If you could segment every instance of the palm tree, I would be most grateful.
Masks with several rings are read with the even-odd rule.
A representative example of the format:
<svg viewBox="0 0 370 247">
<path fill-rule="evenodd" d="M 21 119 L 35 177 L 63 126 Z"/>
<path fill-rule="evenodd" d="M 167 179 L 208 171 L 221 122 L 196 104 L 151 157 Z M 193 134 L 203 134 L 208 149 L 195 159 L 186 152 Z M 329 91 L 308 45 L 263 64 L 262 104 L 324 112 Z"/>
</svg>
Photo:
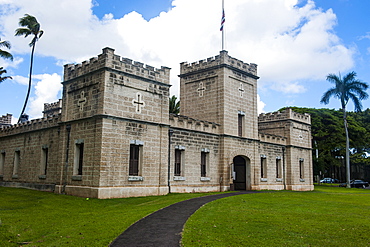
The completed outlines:
<svg viewBox="0 0 370 247">
<path fill-rule="evenodd" d="M 169 113 L 178 114 L 179 114 L 180 110 L 180 101 L 177 101 L 177 97 L 174 95 L 170 98 L 169 103 Z"/>
<path fill-rule="evenodd" d="M 0 49 L 0 57 L 7 59 L 13 60 L 13 58 L 12 54 L 7 51 Z M 5 47 L 9 49 L 11 48 L 11 45 L 9 41 L 1 41 L 1 38 L 0 41 L 0 47 Z"/>
<path fill-rule="evenodd" d="M 0 83 L 6 80 L 7 79 L 11 79 L 13 78 L 9 76 L 5 76 L 3 77 L 2 75 L 8 72 L 4 69 L 2 68 L 4 67 L 0 67 Z"/>
<path fill-rule="evenodd" d="M 32 46 L 30 63 L 29 82 L 27 95 L 26 97 L 23 108 L 20 115 L 18 122 L 19 122 L 21 118 L 24 113 L 28 100 L 31 88 L 32 75 L 33 59 L 35 47 L 36 43 L 41 36 L 42 36 L 44 32 L 40 29 L 40 25 L 35 17 L 27 14 L 25 14 L 25 16 L 19 19 L 19 25 L 22 27 L 15 30 L 15 36 L 25 36 L 25 38 L 29 36 L 29 35 L 33 35 L 33 37 L 29 45 L 31 48 Z"/>
<path fill-rule="evenodd" d="M 334 74 L 329 74 L 326 79 L 328 81 L 335 84 L 335 86 L 331 88 L 323 94 L 320 103 L 328 104 L 330 99 L 332 96 L 340 100 L 343 113 L 343 118 L 346 137 L 346 166 L 347 184 L 347 188 L 350 188 L 350 169 L 349 146 L 349 140 L 347 120 L 346 106 L 350 99 L 353 101 L 355 107 L 355 111 L 361 111 L 362 107 L 361 100 L 367 99 L 368 95 L 366 91 L 368 87 L 368 84 L 357 79 L 356 78 L 356 72 L 350 72 L 342 78 L 340 74 L 338 76 Z"/>
</svg>

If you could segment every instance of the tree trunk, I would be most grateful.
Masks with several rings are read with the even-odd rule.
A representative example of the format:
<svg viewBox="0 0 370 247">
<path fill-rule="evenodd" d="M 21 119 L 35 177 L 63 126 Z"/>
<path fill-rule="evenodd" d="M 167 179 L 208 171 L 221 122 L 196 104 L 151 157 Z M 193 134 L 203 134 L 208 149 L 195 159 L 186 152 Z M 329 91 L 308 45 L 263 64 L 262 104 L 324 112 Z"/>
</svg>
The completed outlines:
<svg viewBox="0 0 370 247">
<path fill-rule="evenodd" d="M 346 181 L 347 185 L 346 184 L 347 188 L 351 188 L 350 181 L 350 164 L 349 147 L 349 140 L 348 127 L 346 115 L 346 110 L 344 106 L 343 108 L 343 115 L 344 125 L 346 137 L 346 177 L 347 177 Z"/>
<path fill-rule="evenodd" d="M 32 83 L 32 73 L 33 63 L 33 59 L 35 47 L 36 44 L 35 43 L 32 47 L 31 56 L 30 66 L 29 77 L 29 82 L 28 89 L 25 101 L 20 116 L 18 120 L 18 124 L 19 123 L 22 116 L 23 115 L 27 105 L 31 89 Z"/>
</svg>

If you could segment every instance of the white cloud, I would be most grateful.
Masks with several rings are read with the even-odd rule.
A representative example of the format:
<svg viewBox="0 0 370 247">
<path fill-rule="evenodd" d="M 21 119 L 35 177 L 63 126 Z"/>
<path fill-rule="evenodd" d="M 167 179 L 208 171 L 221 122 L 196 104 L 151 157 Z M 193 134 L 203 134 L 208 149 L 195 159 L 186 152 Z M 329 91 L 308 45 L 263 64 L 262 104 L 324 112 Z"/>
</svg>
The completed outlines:
<svg viewBox="0 0 370 247">
<path fill-rule="evenodd" d="M 24 59 L 21 57 L 15 57 L 14 57 L 12 62 L 12 60 L 0 58 L 0 62 L 1 66 L 2 67 L 8 71 L 8 73 L 12 71 L 12 68 L 18 68 L 19 64 L 21 64 L 22 63 Z"/>
<path fill-rule="evenodd" d="M 187 61 L 191 62 L 217 55 L 221 47 L 221 32 L 219 31 L 221 14 L 221 1 L 209 0 L 174 0 L 172 9 L 162 13 L 158 16 L 147 21 L 138 12 L 131 12 L 119 19 L 107 12 L 101 21 L 92 13 L 92 6 L 97 4 L 90 0 L 32 0 L 5 0 L 10 5 L 5 5 L 0 20 L 0 31 L 5 35 L 4 39 L 11 41 L 15 53 L 29 54 L 28 42 L 31 40 L 13 36 L 19 17 L 26 13 L 36 16 L 45 32 L 36 47 L 36 54 L 54 57 L 59 61 L 80 62 L 100 53 L 102 48 L 108 46 L 116 49 L 116 54 L 146 63 L 156 67 L 164 66 L 171 67 L 172 93 L 178 95 L 179 87 L 179 63 Z M 298 0 L 234 0 L 225 2 L 226 20 L 225 26 L 226 48 L 230 55 L 249 63 L 257 63 L 259 67 L 259 85 L 265 88 L 290 94 L 300 93 L 306 90 L 300 82 L 302 80 L 324 78 L 326 74 L 350 69 L 354 64 L 353 58 L 354 50 L 344 46 L 333 31 L 337 21 L 336 16 L 331 9 L 324 11 L 315 7 L 314 1 L 310 0 L 301 7 L 297 7 Z"/>
<path fill-rule="evenodd" d="M 260 96 L 257 94 L 257 106 L 258 114 L 266 112 L 264 110 L 264 108 L 266 104 L 262 101 L 261 100 Z"/>
<path fill-rule="evenodd" d="M 35 96 L 30 98 L 29 105 L 27 112 L 31 118 L 38 118 L 42 117 L 42 114 L 44 103 L 51 103 L 56 101 L 59 99 L 58 97 L 62 88 L 61 81 L 62 79 L 60 75 L 55 73 L 51 75 L 49 74 L 34 75 L 33 78 L 40 80 L 34 85 L 35 91 Z"/>
<path fill-rule="evenodd" d="M 29 78 L 27 77 L 19 76 L 15 75 L 17 76 L 12 76 L 13 79 L 12 82 L 17 83 L 23 85 L 28 85 L 29 83 Z"/>
</svg>

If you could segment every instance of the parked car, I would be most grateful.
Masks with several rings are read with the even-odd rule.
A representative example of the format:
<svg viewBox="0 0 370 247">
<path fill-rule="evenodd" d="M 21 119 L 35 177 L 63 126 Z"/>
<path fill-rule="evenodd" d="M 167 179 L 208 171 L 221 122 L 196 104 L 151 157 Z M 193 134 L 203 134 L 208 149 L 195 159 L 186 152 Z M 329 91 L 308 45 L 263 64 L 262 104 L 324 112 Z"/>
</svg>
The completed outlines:
<svg viewBox="0 0 370 247">
<path fill-rule="evenodd" d="M 364 188 L 369 187 L 369 183 L 362 180 L 353 180 L 350 182 L 351 188 Z M 339 187 L 346 187 L 347 183 L 343 183 L 339 185 L 341 186 Z"/>
<path fill-rule="evenodd" d="M 325 178 L 321 180 L 320 179 L 320 183 L 335 183 L 335 180 L 331 178 Z"/>
</svg>

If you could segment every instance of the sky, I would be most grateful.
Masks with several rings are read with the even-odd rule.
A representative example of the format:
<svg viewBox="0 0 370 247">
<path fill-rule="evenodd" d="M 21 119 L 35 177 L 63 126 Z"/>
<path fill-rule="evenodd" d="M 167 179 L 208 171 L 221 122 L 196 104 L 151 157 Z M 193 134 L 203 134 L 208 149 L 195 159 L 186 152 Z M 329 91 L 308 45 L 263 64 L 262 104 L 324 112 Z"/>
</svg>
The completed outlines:
<svg viewBox="0 0 370 247">
<path fill-rule="evenodd" d="M 215 56 L 222 50 L 220 26 L 222 11 L 222 0 L 45 0 L 0 0 L 0 39 L 9 41 L 12 46 L 10 50 L 14 57 L 13 61 L 0 59 L 0 67 L 4 67 L 13 79 L 0 83 L 0 116 L 8 113 L 13 114 L 13 123 L 17 121 L 23 105 L 27 90 L 31 47 L 27 46 L 32 37 L 14 37 L 20 18 L 27 14 L 35 16 L 39 22 L 44 33 L 36 45 L 31 96 L 26 112 L 31 119 L 42 117 L 43 104 L 54 102 L 61 98 L 63 75 L 63 65 L 69 63 L 80 63 L 101 53 L 104 47 L 114 48 L 116 54 L 159 68 L 162 66 L 171 67 L 171 95 L 179 96 L 179 70 L 181 62 L 193 62 Z M 229 55 L 247 63 L 254 63 L 258 65 L 258 112 L 272 112 L 286 106 L 339 109 L 341 104 L 333 97 L 328 105 L 319 104 L 324 92 L 334 85 L 326 81 L 326 76 L 331 73 L 343 75 L 352 71 L 357 72 L 357 79 L 370 83 L 370 1 L 362 0 L 224 0 L 226 21 L 224 26 L 225 48 Z M 362 101 L 364 109 L 370 108 L 370 99 Z M 353 111 L 353 104 L 348 104 L 348 110 Z"/>
</svg>

